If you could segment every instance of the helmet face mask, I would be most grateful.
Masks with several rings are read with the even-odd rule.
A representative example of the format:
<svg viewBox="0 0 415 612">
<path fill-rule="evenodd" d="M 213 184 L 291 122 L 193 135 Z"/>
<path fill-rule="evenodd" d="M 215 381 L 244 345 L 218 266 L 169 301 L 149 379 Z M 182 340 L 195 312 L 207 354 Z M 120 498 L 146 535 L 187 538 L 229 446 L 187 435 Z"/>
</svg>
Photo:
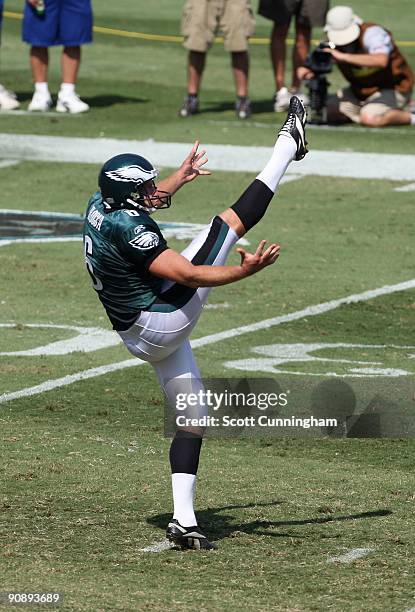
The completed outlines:
<svg viewBox="0 0 415 612">
<path fill-rule="evenodd" d="M 159 173 L 150 162 L 143 157 L 135 154 L 122 154 L 112 158 L 105 163 L 100 172 L 98 181 L 106 212 L 122 209 L 140 209 L 150 214 L 161 208 L 168 208 L 171 204 L 171 197 L 169 193 L 157 190 L 154 180 Z"/>
<path fill-rule="evenodd" d="M 136 190 L 130 194 L 130 196 L 126 201 L 134 207 L 144 210 L 149 213 L 154 212 L 157 210 L 170 207 L 171 203 L 171 195 L 167 192 L 158 190 L 153 180 L 151 179 L 138 185 Z M 124 206 L 123 208 L 128 208 L 128 206 Z"/>
</svg>

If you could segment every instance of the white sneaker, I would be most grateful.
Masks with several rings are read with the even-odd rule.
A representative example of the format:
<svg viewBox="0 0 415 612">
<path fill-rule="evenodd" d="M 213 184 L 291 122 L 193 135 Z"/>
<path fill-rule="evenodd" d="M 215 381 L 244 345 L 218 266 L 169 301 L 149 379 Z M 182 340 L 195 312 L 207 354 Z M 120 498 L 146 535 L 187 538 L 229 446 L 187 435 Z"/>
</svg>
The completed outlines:
<svg viewBox="0 0 415 612">
<path fill-rule="evenodd" d="M 290 93 L 286 87 L 282 87 L 275 93 L 274 100 L 274 112 L 284 112 L 288 110 L 290 103 L 291 98 L 293 93 Z"/>
<path fill-rule="evenodd" d="M 43 112 L 47 111 L 51 108 L 52 104 L 52 100 L 50 94 L 51 93 L 44 94 L 46 93 L 35 91 L 31 101 L 28 107 L 28 111 L 33 112 Z"/>
<path fill-rule="evenodd" d="M 306 107 L 310 105 L 310 101 L 309 97 L 306 93 L 300 92 L 298 92 L 292 95 L 295 95 L 300 99 L 304 106 L 306 106 Z"/>
<path fill-rule="evenodd" d="M 0 110 L 15 110 L 19 108 L 20 104 L 17 99 L 17 97 L 15 93 L 6 89 L 3 85 L 0 84 Z"/>
<path fill-rule="evenodd" d="M 68 95 L 69 94 L 63 95 L 60 91 L 58 98 L 56 108 L 57 112 L 82 113 L 88 111 L 90 107 L 87 103 L 83 102 L 80 98 L 75 92 Z"/>
<path fill-rule="evenodd" d="M 297 96 L 302 102 L 305 106 L 309 106 L 310 102 L 309 97 L 306 93 L 289 91 L 285 86 L 275 93 L 274 100 L 274 112 L 283 112 L 287 111 L 290 105 L 290 102 L 293 96 Z"/>
</svg>

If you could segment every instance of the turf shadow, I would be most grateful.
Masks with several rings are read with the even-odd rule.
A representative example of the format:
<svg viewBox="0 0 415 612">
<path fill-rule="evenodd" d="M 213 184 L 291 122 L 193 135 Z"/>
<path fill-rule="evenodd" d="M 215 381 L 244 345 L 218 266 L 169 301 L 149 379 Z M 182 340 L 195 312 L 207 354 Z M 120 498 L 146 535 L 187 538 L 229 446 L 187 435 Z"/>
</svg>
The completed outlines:
<svg viewBox="0 0 415 612">
<path fill-rule="evenodd" d="M 219 113 L 227 111 L 235 111 L 235 101 L 233 100 L 231 101 L 226 101 L 207 103 L 203 103 L 202 100 L 202 105 L 198 112 L 199 116 L 208 113 Z M 253 115 L 264 113 L 269 113 L 273 111 L 273 105 L 271 99 L 265 99 L 263 100 L 257 100 L 253 102 L 251 100 L 251 107 Z"/>
<path fill-rule="evenodd" d="M 346 515 L 317 517 L 295 520 L 283 520 L 279 521 L 257 520 L 241 523 L 236 523 L 233 515 L 221 513 L 234 509 L 254 508 L 281 505 L 281 501 L 266 502 L 268 503 L 223 506 L 198 511 L 198 517 L 201 527 L 208 532 L 210 537 L 215 541 L 234 536 L 238 533 L 261 535 L 276 537 L 300 538 L 304 537 L 295 533 L 263 531 L 267 529 L 278 529 L 282 527 L 290 527 L 346 521 L 381 517 L 390 515 L 393 511 L 386 509 L 381 509 L 353 514 Z M 171 514 L 163 513 L 148 518 L 147 522 L 164 530 L 171 518 Z"/>
<path fill-rule="evenodd" d="M 133 97 L 129 96 L 117 95 L 97 95 L 96 96 L 86 97 L 82 96 L 82 99 L 86 102 L 92 107 L 98 108 L 99 107 L 109 107 L 117 104 L 132 103 L 136 103 L 140 104 L 147 103 L 149 100 L 146 98 Z"/>
<path fill-rule="evenodd" d="M 132 103 L 142 104 L 150 101 L 146 98 L 128 96 L 112 94 L 103 94 L 105 95 L 85 96 L 82 95 L 82 99 L 92 107 L 98 108 L 101 107 L 109 107 L 117 104 Z M 28 102 L 32 99 L 33 94 L 33 90 L 28 91 L 18 91 L 17 95 L 19 102 L 23 103 Z M 57 95 L 53 93 L 52 97 L 54 104 L 57 99 Z"/>
</svg>

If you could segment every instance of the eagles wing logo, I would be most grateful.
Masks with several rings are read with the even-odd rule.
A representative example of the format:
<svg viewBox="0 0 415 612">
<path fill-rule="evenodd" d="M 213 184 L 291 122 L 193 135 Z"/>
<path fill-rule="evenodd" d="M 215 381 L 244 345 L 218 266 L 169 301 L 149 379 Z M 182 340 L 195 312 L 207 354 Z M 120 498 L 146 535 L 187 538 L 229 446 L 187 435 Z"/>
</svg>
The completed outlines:
<svg viewBox="0 0 415 612">
<path fill-rule="evenodd" d="M 156 233 L 149 231 L 145 231 L 128 242 L 133 247 L 142 250 L 148 250 L 158 245 L 159 243 L 159 237 Z"/>
<path fill-rule="evenodd" d="M 131 165 L 116 170 L 110 171 L 105 172 L 106 176 L 113 180 L 117 181 L 126 182 L 132 182 L 141 183 L 154 177 L 154 173 L 150 170 L 146 170 L 141 167 L 137 165 Z"/>
</svg>

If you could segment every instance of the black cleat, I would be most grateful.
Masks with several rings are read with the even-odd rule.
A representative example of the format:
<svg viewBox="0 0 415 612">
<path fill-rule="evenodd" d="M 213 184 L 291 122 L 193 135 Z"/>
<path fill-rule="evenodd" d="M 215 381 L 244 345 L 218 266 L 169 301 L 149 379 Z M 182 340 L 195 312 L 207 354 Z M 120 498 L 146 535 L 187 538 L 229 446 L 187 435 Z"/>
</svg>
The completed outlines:
<svg viewBox="0 0 415 612">
<path fill-rule="evenodd" d="M 252 113 L 250 100 L 246 97 L 238 97 L 235 104 L 235 108 L 236 114 L 239 119 L 246 119 L 250 117 Z"/>
<path fill-rule="evenodd" d="M 182 107 L 179 110 L 178 115 L 181 117 L 187 117 L 198 113 L 199 107 L 198 97 L 195 95 L 187 95 L 184 100 Z"/>
<path fill-rule="evenodd" d="M 297 149 L 295 160 L 300 161 L 308 152 L 306 147 L 307 143 L 305 137 L 306 111 L 304 106 L 300 99 L 296 96 L 292 96 L 291 99 L 287 117 L 278 135 L 279 136 L 283 135 L 292 137 L 296 143 Z"/>
<path fill-rule="evenodd" d="M 167 539 L 183 549 L 204 550 L 215 550 L 217 547 L 207 539 L 206 535 L 201 530 L 198 526 L 184 527 L 175 519 L 172 519 L 169 523 L 166 532 L 166 537 Z"/>
</svg>

